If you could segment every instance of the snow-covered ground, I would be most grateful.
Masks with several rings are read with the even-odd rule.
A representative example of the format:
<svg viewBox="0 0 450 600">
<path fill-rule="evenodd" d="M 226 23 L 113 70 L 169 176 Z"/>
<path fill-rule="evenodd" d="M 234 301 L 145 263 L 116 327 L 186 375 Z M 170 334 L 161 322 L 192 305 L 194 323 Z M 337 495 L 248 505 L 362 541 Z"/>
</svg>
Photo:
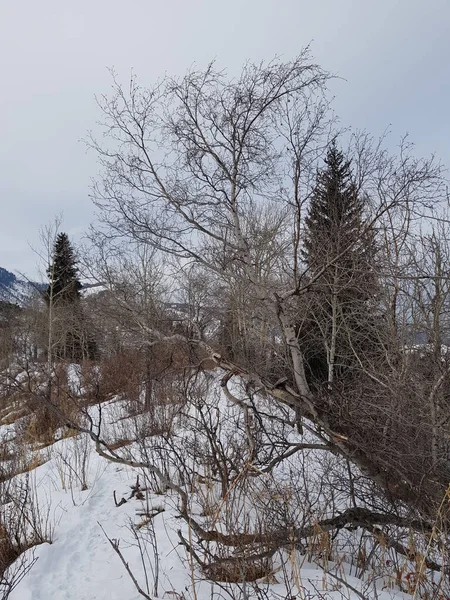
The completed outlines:
<svg viewBox="0 0 450 600">
<path fill-rule="evenodd" d="M 36 469 L 32 477 L 43 512 L 48 510 L 54 526 L 54 539 L 52 544 L 44 544 L 34 549 L 33 553 L 38 560 L 25 578 L 11 595 L 12 600 L 137 600 L 141 598 L 118 556 L 105 536 L 101 527 L 112 540 L 120 540 L 119 547 L 141 586 L 146 590 L 146 579 L 141 557 L 130 529 L 143 520 L 137 513 L 145 509 L 146 502 L 132 499 L 116 508 L 113 493 L 118 499 L 130 496 L 130 487 L 135 484 L 136 476 L 132 469 L 108 463 L 93 453 L 90 459 L 89 490 L 61 490 L 61 481 L 56 459 L 52 459 L 44 465 Z M 159 598 L 194 598 L 205 599 L 222 595 L 220 588 L 202 580 L 198 572 L 191 573 L 185 550 L 179 546 L 176 531 L 181 527 L 174 508 L 177 499 L 172 496 L 151 494 L 147 500 L 151 508 L 162 509 L 153 519 L 159 563 L 157 592 Z M 361 597 L 350 591 L 331 575 L 325 575 L 321 569 L 308 563 L 299 568 L 298 578 L 303 588 L 298 598 L 356 599 Z M 381 600 L 408 598 L 405 594 L 391 590 L 373 594 L 373 586 L 346 574 L 346 566 L 336 569 L 337 574 L 366 597 Z M 154 599 L 155 560 L 152 548 L 145 548 L 148 554 L 145 558 L 150 595 Z M 273 598 L 286 598 L 286 590 L 283 584 L 261 582 L 260 586 L 268 591 Z M 63 446 L 71 441 L 65 440 L 56 445 Z"/>
<path fill-rule="evenodd" d="M 52 460 L 36 470 L 33 478 L 36 484 L 39 501 L 43 506 L 50 507 L 50 514 L 55 526 L 53 543 L 36 547 L 34 553 L 38 560 L 27 576 L 11 596 L 11 600 L 91 600 L 109 600 L 114 599 L 133 600 L 140 597 L 121 562 L 102 530 L 101 525 L 111 539 L 120 540 L 119 548 L 123 551 L 132 569 L 145 588 L 145 582 L 140 555 L 129 527 L 143 520 L 135 513 L 144 507 L 141 501 L 133 499 L 119 507 L 115 506 L 113 496 L 114 490 L 119 498 L 130 496 L 130 486 L 135 483 L 135 475 L 128 469 L 108 463 L 93 454 L 91 458 L 89 489 L 85 491 L 75 490 L 71 492 L 61 490 L 60 479 L 56 462 Z M 161 562 L 159 575 L 160 585 L 158 592 L 161 596 L 174 590 L 174 586 L 182 590 L 188 582 L 187 573 L 179 557 L 174 537 L 165 533 L 178 525 L 174 521 L 173 500 L 169 497 L 153 496 L 149 498 L 150 504 L 166 510 L 155 517 L 154 524 L 157 531 L 158 547 Z"/>
<path fill-rule="evenodd" d="M 275 557 L 273 572 L 253 585 L 217 584 L 207 581 L 180 542 L 178 530 L 189 540 L 190 532 L 187 524 L 178 517 L 179 498 L 175 492 L 160 493 L 150 486 L 142 499 L 130 497 L 138 476 L 143 486 L 144 473 L 129 467 L 112 463 L 98 455 L 86 436 L 64 438 L 39 452 L 44 463 L 27 474 L 17 475 L 16 479 L 26 481 L 46 529 L 52 532 L 52 544 L 45 543 L 27 552 L 26 557 L 38 559 L 10 596 L 11 600 L 135 600 L 142 598 L 113 545 L 119 549 L 142 590 L 150 597 L 177 600 L 211 600 L 218 597 L 233 600 L 249 598 L 273 599 L 296 598 L 303 600 L 324 599 L 335 600 L 364 598 L 381 600 L 410 598 L 384 577 L 373 578 L 368 574 L 363 580 L 355 577 L 356 570 L 349 562 L 327 563 L 326 572 L 318 566 L 307 562 L 304 558 L 284 556 Z M 119 403 L 110 403 L 104 410 L 103 419 L 111 424 Z M 11 435 L 14 425 L 0 427 L 0 436 Z M 219 400 L 223 412 L 227 402 L 222 396 Z M 229 411 L 239 413 L 237 407 L 228 406 Z"/>
</svg>

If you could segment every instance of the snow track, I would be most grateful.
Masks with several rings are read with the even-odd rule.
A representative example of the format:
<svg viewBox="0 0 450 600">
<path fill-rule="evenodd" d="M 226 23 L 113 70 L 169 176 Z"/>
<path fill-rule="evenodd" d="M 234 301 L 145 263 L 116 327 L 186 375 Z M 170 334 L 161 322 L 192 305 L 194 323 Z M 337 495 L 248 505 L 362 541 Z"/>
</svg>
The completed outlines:
<svg viewBox="0 0 450 600">
<path fill-rule="evenodd" d="M 11 600 L 134 600 L 140 598 L 119 559 L 100 528 L 101 524 L 110 538 L 122 540 L 120 547 L 142 584 L 144 580 L 138 550 L 125 542 L 132 538 L 128 528 L 130 521 L 134 521 L 136 510 L 142 508 L 142 503 L 134 499 L 119 507 L 115 506 L 112 491 L 116 490 L 119 498 L 129 494 L 129 487 L 133 482 L 133 476 L 124 469 L 120 469 L 109 463 L 92 489 L 76 493 L 75 507 L 69 493 L 53 492 L 52 503 L 59 499 L 54 512 L 59 521 L 53 543 L 40 546 L 35 549 L 36 563 L 26 578 L 11 595 Z M 170 571 L 179 571 L 178 575 L 184 579 L 184 569 L 171 545 L 161 544 L 160 551 L 171 552 L 172 558 L 161 556 L 162 566 Z M 157 515 L 161 529 L 167 528 L 163 521 L 170 512 Z M 51 469 L 51 461 L 37 470 Z M 43 480 L 51 478 L 44 475 Z M 41 491 L 46 487 L 41 484 Z"/>
</svg>

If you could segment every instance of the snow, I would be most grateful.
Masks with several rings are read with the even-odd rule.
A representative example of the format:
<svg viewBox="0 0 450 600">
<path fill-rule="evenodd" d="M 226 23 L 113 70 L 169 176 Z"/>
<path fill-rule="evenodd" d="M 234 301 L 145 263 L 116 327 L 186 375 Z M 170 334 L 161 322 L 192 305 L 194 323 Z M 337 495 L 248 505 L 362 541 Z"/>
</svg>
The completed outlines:
<svg viewBox="0 0 450 600">
<path fill-rule="evenodd" d="M 11 594 L 10 600 L 137 600 L 141 598 L 119 557 L 103 532 L 114 542 L 119 540 L 119 548 L 139 584 L 151 597 L 178 600 L 209 600 L 228 596 L 219 585 L 206 581 L 198 568 L 192 565 L 184 547 L 180 545 L 177 531 L 181 530 L 187 540 L 190 533 L 186 524 L 178 518 L 177 508 L 179 499 L 175 493 L 169 492 L 162 494 L 151 488 L 144 500 L 129 497 L 139 475 L 141 483 L 146 475 L 134 469 L 109 462 L 97 454 L 87 436 L 83 436 L 61 439 L 40 453 L 47 461 L 27 475 L 17 475 L 16 480 L 24 479 L 32 489 L 42 519 L 53 532 L 51 544 L 43 544 L 26 553 L 29 558 L 34 556 L 38 559 L 30 571 Z M 246 591 L 237 585 L 227 584 L 230 600 L 242 598 L 263 598 L 277 600 L 291 596 L 306 600 L 323 599 L 335 600 L 364 598 L 382 600 L 403 599 L 411 597 L 387 585 L 385 578 L 358 580 L 348 563 L 328 564 L 326 574 L 319 566 L 307 563 L 305 558 L 290 561 L 288 556 L 280 556 L 275 563 L 273 578 L 259 583 L 257 587 L 247 583 Z M 221 414 L 230 417 L 226 422 L 233 431 L 234 438 L 238 438 L 240 410 L 216 393 L 211 401 L 217 402 Z M 116 401 L 104 404 L 102 418 L 111 431 L 117 427 L 121 404 Z M 290 571 L 294 588 L 287 590 L 281 567 L 281 557 Z M 311 477 L 321 477 L 319 466 L 322 457 L 312 461 Z M 136 528 L 143 520 L 142 513 L 155 513 L 148 527 Z M 189 442 L 189 433 L 180 431 L 177 439 L 180 446 Z M 289 477 L 289 466 L 279 470 L 280 481 Z M 0 437 L 12 432 L 10 426 L 0 427 Z M 70 375 L 71 384 L 77 384 L 77 373 L 73 370 Z M 263 490 L 255 483 L 255 493 L 262 497 Z M 123 497 L 128 501 L 116 507 L 114 493 L 118 503 Z M 139 553 L 138 540 L 143 544 L 144 556 Z M 83 463 L 86 473 L 80 478 Z M 88 488 L 83 490 L 83 479 Z M 122 427 L 127 420 L 120 420 Z"/>
<path fill-rule="evenodd" d="M 51 513 L 56 521 L 53 543 L 39 546 L 35 549 L 35 555 L 38 559 L 34 567 L 11 596 L 11 600 L 47 600 L 54 598 L 69 600 L 109 600 L 117 598 L 132 600 L 139 597 L 119 559 L 101 530 L 101 524 L 110 538 L 121 540 L 126 557 L 138 576 L 142 569 L 137 549 L 131 546 L 132 536 L 128 530 L 130 524 L 140 521 L 135 512 L 142 507 L 142 502 L 132 500 L 117 508 L 112 497 L 115 490 L 118 498 L 129 495 L 130 487 L 136 480 L 130 470 L 107 463 L 99 457 L 95 456 L 90 469 L 94 477 L 90 488 L 84 492 L 77 490 L 72 493 L 58 489 L 58 477 L 54 460 L 36 469 L 35 475 L 40 503 L 44 505 L 51 500 Z M 177 582 L 184 581 L 186 572 L 168 536 L 164 532 L 173 525 L 174 514 L 170 497 L 151 497 L 156 507 L 164 505 L 165 511 L 157 515 L 158 539 L 159 551 L 164 558 L 161 568 L 161 595 L 171 590 L 171 577 Z"/>
</svg>

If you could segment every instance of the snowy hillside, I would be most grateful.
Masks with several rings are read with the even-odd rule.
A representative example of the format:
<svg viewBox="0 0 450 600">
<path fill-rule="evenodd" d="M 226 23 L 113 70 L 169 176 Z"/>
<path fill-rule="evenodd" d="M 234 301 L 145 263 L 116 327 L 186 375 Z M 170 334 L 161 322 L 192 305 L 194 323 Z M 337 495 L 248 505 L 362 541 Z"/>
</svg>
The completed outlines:
<svg viewBox="0 0 450 600">
<path fill-rule="evenodd" d="M 88 434 L 72 435 L 49 445 L 30 441 L 30 421 L 25 417 L 15 419 L 18 403 L 5 407 L 1 415 L 0 437 L 10 459 L 19 446 L 22 450 L 22 472 L 8 481 L 8 496 L 3 489 L 3 511 L 14 505 L 17 490 L 28 490 L 26 503 L 30 526 L 52 542 L 41 544 L 29 550 L 10 567 L 12 571 L 26 559 L 26 570 L 31 567 L 9 597 L 13 600 L 137 600 L 142 597 L 191 600 L 257 598 L 262 600 L 288 598 L 337 600 L 410 598 L 398 588 L 406 589 L 412 565 L 389 550 L 374 547 L 366 565 L 362 566 L 362 553 L 367 541 L 357 530 L 344 531 L 332 539 L 319 526 L 312 544 L 282 549 L 258 561 L 261 572 L 255 580 L 244 583 L 224 581 L 235 572 L 228 570 L 234 555 L 244 562 L 251 559 L 254 549 L 250 546 L 234 550 L 227 559 L 217 544 L 203 546 L 205 553 L 199 557 L 202 546 L 194 543 L 195 521 L 207 529 L 247 531 L 251 529 L 281 527 L 284 519 L 282 511 L 291 511 L 291 518 L 308 519 L 306 507 L 296 505 L 304 490 L 296 489 L 299 466 L 307 478 L 309 503 L 325 518 L 332 503 L 346 507 L 347 500 L 336 484 L 335 497 L 322 488 L 321 481 L 332 476 L 332 469 L 340 467 L 324 460 L 321 453 L 312 449 L 301 459 L 297 456 L 265 476 L 248 479 L 245 499 L 239 486 L 243 473 L 237 473 L 231 486 L 223 494 L 207 445 L 208 432 L 189 430 L 186 424 L 200 421 L 218 431 L 217 444 L 225 444 L 220 451 L 246 454 L 246 429 L 241 410 L 222 389 L 219 375 L 207 375 L 195 390 L 206 392 L 201 403 L 196 399 L 184 406 L 160 405 L 150 418 L 145 414 L 130 416 L 130 405 L 117 397 L 88 409 L 95 431 L 102 425 L 102 434 L 121 461 L 113 462 L 99 455 Z M 145 468 L 127 466 L 121 462 L 144 461 L 144 457 L 189 492 L 189 506 L 192 522 L 181 518 L 180 495 L 175 489 L 167 489 Z M 302 439 L 292 428 L 287 429 L 269 419 L 265 424 L 267 436 L 277 430 L 293 444 Z M 82 384 L 73 370 L 69 384 L 80 394 Z M 261 412 L 270 411 L 276 416 L 276 408 L 259 398 Z M 194 560 L 195 556 L 205 561 L 218 560 L 206 571 Z M 68 433 L 63 427 L 54 434 L 56 439 Z M 168 422 L 171 428 L 170 436 L 161 433 Z M 211 574 L 228 573 L 214 582 Z M 196 474 L 189 484 L 186 479 L 189 471 Z M 237 398 L 241 387 L 235 384 L 233 391 Z M 236 518 L 235 525 L 226 522 Z M 263 515 L 266 504 L 270 511 Z"/>
<path fill-rule="evenodd" d="M 38 290 L 42 289 L 42 285 L 19 278 L 15 275 L 5 269 L 0 267 L 0 301 L 9 302 L 15 304 L 21 305 L 32 297 L 36 292 Z"/>
<path fill-rule="evenodd" d="M 51 599 L 72 600 L 139 600 L 139 595 L 120 560 L 103 533 L 102 528 L 112 540 L 120 540 L 119 547 L 141 586 L 147 591 L 146 579 L 149 585 L 149 595 L 153 598 L 197 598 L 206 600 L 221 595 L 220 587 L 203 580 L 196 571 L 192 572 L 184 549 L 180 547 L 177 534 L 180 524 L 176 518 L 175 499 L 169 495 L 150 494 L 147 501 L 131 500 L 119 507 L 115 507 L 113 498 L 114 490 L 118 497 L 128 497 L 135 482 L 136 473 L 131 470 L 115 467 L 92 455 L 90 469 L 90 489 L 84 492 L 62 490 L 58 475 L 57 458 L 36 470 L 33 479 L 36 484 L 41 502 L 45 502 L 55 523 L 54 542 L 37 547 L 33 555 L 39 560 L 11 596 L 11 600 L 47 600 Z M 333 572 L 367 597 L 383 600 L 408 597 L 398 592 L 377 590 L 378 596 L 370 592 L 371 585 L 348 574 L 348 565 L 329 565 L 329 576 L 315 565 L 305 562 L 299 565 L 298 577 L 302 588 L 300 598 L 357 599 L 358 595 L 347 591 L 333 576 Z M 147 510 L 157 513 L 153 520 L 154 532 L 141 534 L 143 539 L 154 539 L 155 547 L 147 547 L 142 558 L 131 528 L 143 522 L 138 513 Z M 270 598 L 286 598 L 285 585 L 262 581 L 258 585 Z M 284 579 L 281 573 L 275 575 L 271 581 Z M 53 452 L 64 451 L 63 443 Z"/>
</svg>

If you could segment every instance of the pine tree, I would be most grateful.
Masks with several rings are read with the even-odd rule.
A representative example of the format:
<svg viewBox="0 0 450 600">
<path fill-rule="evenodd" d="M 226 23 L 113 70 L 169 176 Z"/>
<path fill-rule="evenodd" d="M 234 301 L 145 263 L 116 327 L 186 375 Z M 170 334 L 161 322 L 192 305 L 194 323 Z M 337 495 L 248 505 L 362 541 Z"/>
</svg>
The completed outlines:
<svg viewBox="0 0 450 600">
<path fill-rule="evenodd" d="M 57 358 L 77 361 L 87 358 L 94 358 L 97 352 L 95 341 L 89 333 L 81 302 L 81 284 L 78 278 L 78 271 L 75 253 L 66 233 L 59 233 L 56 239 L 53 252 L 53 259 L 47 270 L 49 284 L 45 292 L 45 297 L 49 310 L 49 325 L 52 331 L 52 343 L 51 355 Z"/>
<path fill-rule="evenodd" d="M 333 141 L 325 159 L 326 168 L 318 173 L 316 185 L 305 221 L 306 228 L 305 232 L 303 256 L 312 277 L 325 267 L 323 275 L 320 279 L 322 286 L 335 281 L 337 268 L 341 288 L 345 288 L 345 296 L 352 294 L 357 298 L 370 297 L 373 292 L 374 277 L 373 266 L 376 249 L 374 233 L 366 222 L 364 211 L 364 198 L 359 194 L 352 175 L 351 164 Z"/>
<path fill-rule="evenodd" d="M 338 375 L 348 371 L 354 359 L 354 355 L 369 338 L 371 302 L 375 297 L 377 289 L 375 262 L 376 250 L 375 235 L 364 214 L 365 198 L 359 194 L 353 179 L 351 164 L 333 142 L 325 159 L 325 168 L 318 173 L 316 185 L 305 221 L 305 231 L 303 255 L 311 282 L 311 290 L 308 316 L 303 322 L 303 330 L 300 334 L 304 336 L 305 353 L 313 378 L 332 385 Z"/>
<path fill-rule="evenodd" d="M 80 299 L 80 293 L 81 285 L 78 278 L 78 270 L 76 266 L 76 260 L 74 251 L 71 245 L 67 234 L 63 232 L 58 235 L 54 245 L 53 260 L 47 271 L 50 282 L 46 292 L 47 303 L 51 301 L 56 305 L 68 305 L 73 304 Z"/>
</svg>

